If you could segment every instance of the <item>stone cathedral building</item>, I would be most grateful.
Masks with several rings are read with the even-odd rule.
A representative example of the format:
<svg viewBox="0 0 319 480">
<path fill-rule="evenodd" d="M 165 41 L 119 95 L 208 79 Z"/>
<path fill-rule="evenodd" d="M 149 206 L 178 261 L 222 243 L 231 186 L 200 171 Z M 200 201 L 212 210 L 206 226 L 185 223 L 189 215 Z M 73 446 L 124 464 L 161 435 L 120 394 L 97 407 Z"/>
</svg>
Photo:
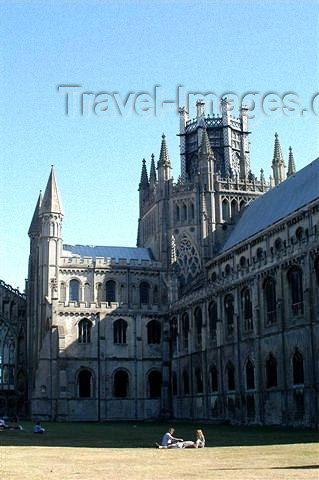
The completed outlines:
<svg viewBox="0 0 319 480">
<path fill-rule="evenodd" d="M 180 110 L 180 149 L 181 171 L 178 180 L 174 183 L 166 139 L 163 135 L 157 166 L 152 154 L 149 173 L 144 159 L 139 186 L 139 216 L 136 248 L 63 244 L 62 225 L 64 214 L 55 174 L 52 168 L 44 195 L 39 197 L 29 230 L 30 244 L 29 274 L 27 288 L 28 308 L 29 398 L 32 417 L 53 420 L 83 420 L 146 419 L 166 417 L 263 424 L 318 425 L 319 341 L 319 158 L 297 173 L 291 148 L 287 171 L 277 133 L 272 163 L 273 177 L 267 183 L 262 170 L 257 178 L 250 169 L 247 110 L 242 107 L 238 118 L 230 116 L 225 99 L 220 116 L 205 116 L 203 102 L 197 102 L 197 118 L 189 120 L 185 109 Z"/>
</svg>

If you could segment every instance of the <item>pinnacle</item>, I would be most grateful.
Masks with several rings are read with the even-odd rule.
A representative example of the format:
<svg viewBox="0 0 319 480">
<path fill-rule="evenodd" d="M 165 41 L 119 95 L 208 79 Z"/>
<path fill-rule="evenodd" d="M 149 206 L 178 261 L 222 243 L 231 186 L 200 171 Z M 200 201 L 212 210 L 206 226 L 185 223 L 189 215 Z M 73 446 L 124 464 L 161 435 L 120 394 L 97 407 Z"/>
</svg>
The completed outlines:
<svg viewBox="0 0 319 480">
<path fill-rule="evenodd" d="M 148 188 L 149 184 L 145 158 L 143 158 L 142 163 L 141 177 L 139 186 L 139 190 L 142 190 Z"/>
<path fill-rule="evenodd" d="M 296 172 L 296 168 L 293 154 L 291 145 L 289 148 L 289 155 L 288 166 L 287 177 L 288 177 L 295 174 Z"/>
<path fill-rule="evenodd" d="M 162 141 L 161 146 L 160 155 L 158 163 L 158 167 L 163 166 L 171 166 L 168 150 L 167 144 L 166 141 L 166 137 L 164 133 L 162 135 Z"/>
<path fill-rule="evenodd" d="M 200 148 L 200 153 L 199 151 L 200 156 L 213 156 L 213 151 L 212 151 L 208 135 L 206 128 L 203 129 L 203 130 Z"/>
<path fill-rule="evenodd" d="M 155 157 L 153 153 L 151 156 L 151 165 L 150 170 L 149 183 L 154 185 L 156 182 L 156 176 L 155 161 Z"/>
<path fill-rule="evenodd" d="M 51 170 L 41 206 L 41 214 L 46 213 L 54 213 L 63 215 L 63 209 L 58 188 L 53 166 L 51 166 Z"/>
<path fill-rule="evenodd" d="M 28 235 L 31 236 L 36 233 L 40 232 L 41 227 L 40 218 L 40 212 L 42 201 L 42 192 L 40 191 L 35 210 L 32 219 L 28 232 Z"/>
<path fill-rule="evenodd" d="M 284 162 L 280 144 L 278 133 L 276 131 L 275 136 L 274 152 L 273 161 L 273 165 L 276 164 L 284 164 Z"/>
</svg>

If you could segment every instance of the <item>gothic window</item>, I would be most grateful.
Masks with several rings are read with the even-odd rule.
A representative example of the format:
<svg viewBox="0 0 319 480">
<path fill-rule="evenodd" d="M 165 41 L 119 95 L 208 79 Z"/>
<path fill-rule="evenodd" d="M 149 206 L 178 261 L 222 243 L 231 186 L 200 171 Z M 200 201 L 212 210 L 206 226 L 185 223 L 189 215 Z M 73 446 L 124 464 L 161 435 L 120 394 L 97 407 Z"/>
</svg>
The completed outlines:
<svg viewBox="0 0 319 480">
<path fill-rule="evenodd" d="M 240 262 L 240 267 L 242 268 L 246 267 L 247 262 L 246 257 L 242 256 L 241 255 L 240 260 L 239 264 Z"/>
<path fill-rule="evenodd" d="M 102 299 L 102 285 L 103 284 L 99 283 L 96 286 L 96 299 L 97 303 L 100 303 Z"/>
<path fill-rule="evenodd" d="M 293 384 L 295 385 L 304 384 L 304 368 L 303 357 L 299 350 L 297 348 L 294 353 L 292 361 L 293 371 Z"/>
<path fill-rule="evenodd" d="M 263 283 L 264 301 L 265 306 L 266 324 L 268 325 L 272 324 L 276 322 L 276 289 L 275 280 L 271 277 L 267 277 Z"/>
<path fill-rule="evenodd" d="M 196 389 L 197 393 L 203 393 L 203 380 L 202 371 L 200 368 L 196 368 L 195 371 Z"/>
<path fill-rule="evenodd" d="M 148 344 L 160 344 L 161 340 L 161 323 L 157 320 L 151 320 L 147 325 L 147 334 Z"/>
<path fill-rule="evenodd" d="M 127 343 L 126 339 L 127 323 L 124 319 L 117 319 L 113 324 L 113 336 L 114 344 L 125 344 Z"/>
<path fill-rule="evenodd" d="M 275 387 L 278 385 L 277 372 L 277 362 L 274 356 L 270 353 L 266 361 L 266 384 L 267 388 L 270 388 Z"/>
<path fill-rule="evenodd" d="M 276 251 L 280 251 L 282 249 L 283 245 L 282 239 L 279 237 L 275 240 L 274 245 Z"/>
<path fill-rule="evenodd" d="M 173 396 L 176 396 L 177 394 L 177 377 L 176 372 L 173 372 L 172 375 L 172 392 Z"/>
<path fill-rule="evenodd" d="M 194 277 L 199 273 L 200 269 L 200 259 L 197 250 L 188 236 L 183 235 L 176 249 L 176 268 L 177 274 L 179 278 L 181 286 L 183 286 L 191 282 Z"/>
<path fill-rule="evenodd" d="M 187 207 L 184 203 L 182 208 L 183 216 L 183 221 L 186 222 L 187 220 Z"/>
<path fill-rule="evenodd" d="M 64 303 L 66 302 L 66 286 L 64 282 L 63 281 L 60 285 L 60 301 Z"/>
<path fill-rule="evenodd" d="M 92 323 L 87 319 L 82 319 L 78 324 L 78 342 L 84 344 L 90 343 L 91 341 L 91 333 Z"/>
<path fill-rule="evenodd" d="M 237 204 L 236 200 L 233 200 L 231 203 L 231 217 L 234 217 L 236 215 L 237 211 Z"/>
<path fill-rule="evenodd" d="M 317 257 L 314 263 L 315 275 L 317 286 L 319 286 L 319 257 Z"/>
<path fill-rule="evenodd" d="M 196 346 L 199 348 L 201 348 L 202 344 L 202 312 L 200 307 L 198 307 L 195 309 L 194 316 L 195 323 L 196 341 Z"/>
<path fill-rule="evenodd" d="M 244 330 L 247 331 L 251 331 L 253 328 L 252 302 L 251 301 L 250 291 L 248 287 L 247 287 L 242 290 L 241 295 L 241 305 L 243 322 Z"/>
<path fill-rule="evenodd" d="M 245 371 L 246 381 L 246 388 L 247 390 L 254 389 L 255 387 L 254 368 L 254 366 L 251 360 L 249 358 L 246 363 Z"/>
<path fill-rule="evenodd" d="M 90 296 L 90 287 L 89 283 L 85 283 L 84 286 L 84 302 L 89 303 L 91 299 Z"/>
<path fill-rule="evenodd" d="M 211 339 L 216 339 L 216 333 L 218 317 L 217 316 L 217 304 L 215 301 L 211 301 L 208 307 L 209 326 L 210 334 Z"/>
<path fill-rule="evenodd" d="M 303 238 L 303 229 L 302 227 L 298 227 L 296 230 L 296 233 L 295 234 L 298 241 L 301 241 Z"/>
<path fill-rule="evenodd" d="M 106 282 L 105 287 L 105 298 L 106 302 L 115 302 L 116 300 L 116 283 L 114 280 L 110 280 Z"/>
<path fill-rule="evenodd" d="M 160 372 L 156 370 L 154 370 L 149 373 L 148 377 L 149 395 L 150 398 L 157 398 L 161 396 L 162 376 Z"/>
<path fill-rule="evenodd" d="M 69 301 L 72 302 L 79 302 L 80 298 L 80 284 L 78 280 L 75 279 L 71 279 L 69 283 Z"/>
<path fill-rule="evenodd" d="M 195 212 L 194 205 L 192 202 L 190 205 L 190 216 L 193 221 L 195 217 Z"/>
<path fill-rule="evenodd" d="M 190 393 L 189 378 L 188 372 L 185 370 L 184 370 L 182 375 L 183 381 L 183 392 L 186 396 L 187 395 Z"/>
<path fill-rule="evenodd" d="M 290 289 L 290 295 L 292 314 L 295 316 L 303 313 L 303 299 L 302 276 L 302 270 L 298 267 L 292 267 L 287 274 L 288 281 Z"/>
<path fill-rule="evenodd" d="M 150 286 L 148 282 L 141 282 L 139 287 L 140 297 L 140 304 L 143 305 L 148 305 L 150 300 Z"/>
<path fill-rule="evenodd" d="M 235 390 L 235 370 L 234 365 L 230 362 L 229 361 L 226 367 L 227 383 L 227 385 L 228 391 L 232 391 Z"/>
<path fill-rule="evenodd" d="M 175 210 L 175 217 L 177 222 L 181 221 L 180 220 L 180 209 L 178 205 L 176 205 Z"/>
<path fill-rule="evenodd" d="M 88 370 L 84 369 L 79 372 L 78 377 L 78 394 L 79 398 L 92 398 L 93 388 L 92 373 Z"/>
<path fill-rule="evenodd" d="M 227 335 L 232 335 L 234 332 L 234 300 L 232 295 L 230 294 L 229 294 L 225 296 L 224 301 L 224 305 L 226 321 L 226 329 Z"/>
<path fill-rule="evenodd" d="M 159 303 L 158 287 L 156 286 L 154 286 L 153 291 L 153 304 L 156 305 Z"/>
<path fill-rule="evenodd" d="M 257 247 L 256 255 L 258 260 L 261 260 L 263 257 L 263 250 L 260 246 L 258 249 Z"/>
<path fill-rule="evenodd" d="M 183 343 L 182 347 L 186 350 L 188 349 L 188 345 L 189 327 L 189 318 L 188 313 L 185 312 L 182 316 L 182 337 Z"/>
<path fill-rule="evenodd" d="M 128 373 L 124 370 L 119 370 L 115 372 L 113 382 L 113 393 L 114 397 L 123 398 L 127 397 L 129 393 L 129 378 Z"/>
<path fill-rule="evenodd" d="M 225 198 L 222 203 L 222 218 L 223 220 L 227 220 L 229 217 L 229 204 L 227 200 Z"/>
<path fill-rule="evenodd" d="M 213 392 L 217 392 L 218 390 L 218 374 L 217 367 L 214 365 L 212 365 L 210 369 L 210 377 L 211 391 Z"/>
</svg>

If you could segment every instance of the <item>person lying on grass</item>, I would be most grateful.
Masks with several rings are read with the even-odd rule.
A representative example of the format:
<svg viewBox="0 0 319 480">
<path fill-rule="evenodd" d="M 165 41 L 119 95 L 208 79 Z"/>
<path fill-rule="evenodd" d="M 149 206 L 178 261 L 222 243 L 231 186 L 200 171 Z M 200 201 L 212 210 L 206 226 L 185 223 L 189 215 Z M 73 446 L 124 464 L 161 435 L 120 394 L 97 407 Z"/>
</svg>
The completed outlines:
<svg viewBox="0 0 319 480">
<path fill-rule="evenodd" d="M 157 447 L 161 449 L 174 448 L 182 448 L 182 444 L 183 440 L 182 438 L 177 438 L 173 436 L 174 432 L 175 432 L 174 428 L 170 427 L 168 430 L 163 436 L 161 444 L 156 443 Z"/>
</svg>

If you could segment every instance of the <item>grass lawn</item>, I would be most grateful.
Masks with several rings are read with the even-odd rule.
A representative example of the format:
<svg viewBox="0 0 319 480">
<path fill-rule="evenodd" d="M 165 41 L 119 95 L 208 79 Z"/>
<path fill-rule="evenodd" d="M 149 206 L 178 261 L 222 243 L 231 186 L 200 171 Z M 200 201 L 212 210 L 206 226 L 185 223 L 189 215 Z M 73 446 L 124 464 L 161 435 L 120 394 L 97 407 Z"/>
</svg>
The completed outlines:
<svg viewBox="0 0 319 480">
<path fill-rule="evenodd" d="M 167 428 L 167 424 L 155 423 L 107 423 L 103 424 L 91 423 L 42 423 L 47 430 L 44 435 L 33 435 L 31 422 L 22 422 L 25 431 L 0 431 L 0 480 L 43 480 L 51 479 L 74 480 L 101 480 L 105 479 L 132 480 L 153 480 L 171 477 L 175 480 L 193 478 L 205 479 L 242 480 L 319 480 L 319 458 L 318 433 L 310 431 L 287 429 L 272 427 L 238 427 L 183 423 L 175 423 L 176 435 L 188 440 L 194 438 L 194 429 L 203 428 L 208 446 L 204 449 L 174 450 L 157 450 L 154 446 L 155 442 L 160 440 L 162 434 Z"/>
</svg>

